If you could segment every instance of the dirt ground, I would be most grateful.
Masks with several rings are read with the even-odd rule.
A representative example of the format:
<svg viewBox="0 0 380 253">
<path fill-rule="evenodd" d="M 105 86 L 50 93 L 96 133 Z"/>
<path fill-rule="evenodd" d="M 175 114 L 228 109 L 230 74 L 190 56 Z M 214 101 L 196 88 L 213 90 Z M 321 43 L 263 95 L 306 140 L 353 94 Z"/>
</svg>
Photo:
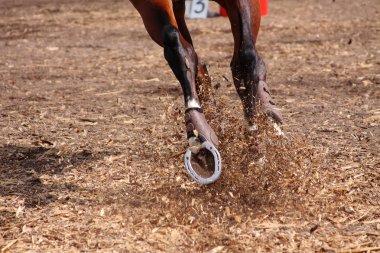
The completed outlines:
<svg viewBox="0 0 380 253">
<path fill-rule="evenodd" d="M 221 154 L 223 158 L 223 176 L 215 185 L 199 186 L 190 179 L 183 167 L 183 156 L 186 146 L 181 89 L 163 58 L 163 51 L 150 40 L 137 13 L 128 1 L 105 0 L 21 1 L 0 0 L 0 252 L 112 252 L 380 252 L 380 6 L 378 0 L 350 1 L 334 0 L 270 0 L 270 16 L 263 18 L 258 49 L 268 65 L 268 78 L 273 96 L 284 116 L 283 130 L 292 138 L 292 144 L 285 143 L 263 128 L 257 137 L 248 136 L 244 131 L 241 106 L 233 86 L 229 66 L 233 45 L 228 20 L 222 17 L 189 21 L 197 52 L 208 64 L 215 88 L 205 112 L 221 139 Z"/>
</svg>

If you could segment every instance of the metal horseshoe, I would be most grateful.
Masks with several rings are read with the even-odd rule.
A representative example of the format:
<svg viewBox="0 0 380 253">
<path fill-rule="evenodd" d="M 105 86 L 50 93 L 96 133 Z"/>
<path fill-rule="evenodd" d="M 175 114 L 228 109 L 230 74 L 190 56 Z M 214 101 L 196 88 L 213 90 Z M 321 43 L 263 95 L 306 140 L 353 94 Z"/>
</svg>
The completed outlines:
<svg viewBox="0 0 380 253">
<path fill-rule="evenodd" d="M 189 148 L 185 154 L 184 159 L 185 167 L 190 176 L 197 182 L 200 184 L 205 185 L 213 183 L 220 177 L 222 171 L 221 166 L 221 157 L 219 152 L 213 144 L 207 141 L 202 144 L 202 148 L 204 148 L 208 150 L 213 154 L 215 167 L 214 166 L 214 171 L 213 175 L 207 178 L 205 178 L 199 175 L 193 168 L 191 164 L 191 159 L 192 153 L 190 149 Z"/>
</svg>

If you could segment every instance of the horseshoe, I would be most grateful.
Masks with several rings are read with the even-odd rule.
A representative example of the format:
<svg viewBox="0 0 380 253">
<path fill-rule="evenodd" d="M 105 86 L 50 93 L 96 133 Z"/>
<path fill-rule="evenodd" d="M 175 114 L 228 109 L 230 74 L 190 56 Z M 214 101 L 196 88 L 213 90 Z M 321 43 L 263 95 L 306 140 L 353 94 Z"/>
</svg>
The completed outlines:
<svg viewBox="0 0 380 253">
<path fill-rule="evenodd" d="M 200 184 L 205 185 L 213 183 L 220 177 L 222 170 L 221 165 L 222 163 L 220 154 L 216 147 L 211 143 L 207 141 L 206 141 L 202 143 L 202 148 L 204 148 L 208 150 L 213 154 L 215 167 L 214 165 L 214 171 L 213 175 L 207 178 L 205 178 L 199 175 L 193 168 L 191 164 L 191 160 L 192 152 L 189 148 L 185 154 L 184 159 L 185 167 L 188 173 L 196 182 Z"/>
</svg>

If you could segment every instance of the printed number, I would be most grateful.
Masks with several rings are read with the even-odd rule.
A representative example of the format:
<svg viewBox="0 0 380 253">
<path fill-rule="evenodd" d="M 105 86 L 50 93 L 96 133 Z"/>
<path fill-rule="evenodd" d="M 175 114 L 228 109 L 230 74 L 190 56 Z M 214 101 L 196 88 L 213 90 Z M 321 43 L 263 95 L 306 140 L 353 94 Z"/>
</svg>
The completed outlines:
<svg viewBox="0 0 380 253">
<path fill-rule="evenodd" d="M 194 9 L 194 11 L 197 15 L 198 14 L 202 13 L 205 9 L 206 6 L 204 2 L 202 1 L 204 0 L 198 0 L 195 5 L 198 6 L 200 6 L 200 9 Z"/>
</svg>

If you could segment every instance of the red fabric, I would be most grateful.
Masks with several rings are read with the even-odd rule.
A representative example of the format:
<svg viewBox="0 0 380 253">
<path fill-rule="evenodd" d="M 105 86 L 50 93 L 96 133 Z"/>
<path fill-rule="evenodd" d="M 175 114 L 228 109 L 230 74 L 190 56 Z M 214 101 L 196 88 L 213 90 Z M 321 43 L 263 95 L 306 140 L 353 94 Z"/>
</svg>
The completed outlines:
<svg viewBox="0 0 380 253">
<path fill-rule="evenodd" d="M 222 7 L 220 7 L 220 16 L 226 17 L 227 15 L 227 14 L 226 10 Z"/>
<path fill-rule="evenodd" d="M 268 0 L 260 0 L 261 12 L 261 16 L 267 16 L 268 14 Z"/>
</svg>

